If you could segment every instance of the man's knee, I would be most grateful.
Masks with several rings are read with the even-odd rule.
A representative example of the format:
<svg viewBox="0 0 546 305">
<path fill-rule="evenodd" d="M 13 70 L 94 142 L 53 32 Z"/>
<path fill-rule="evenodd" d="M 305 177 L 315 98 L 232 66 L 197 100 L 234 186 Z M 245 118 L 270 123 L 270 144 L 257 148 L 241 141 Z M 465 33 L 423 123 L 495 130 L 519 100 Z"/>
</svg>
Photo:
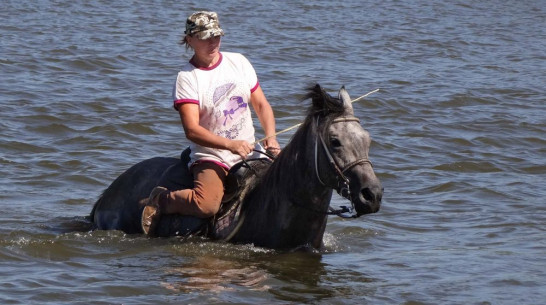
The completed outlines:
<svg viewBox="0 0 546 305">
<path fill-rule="evenodd" d="M 219 211 L 221 203 L 221 198 L 206 198 L 208 199 L 200 198 L 203 200 L 198 200 L 195 202 L 195 206 L 199 209 L 199 212 L 203 218 L 213 217 Z"/>
<path fill-rule="evenodd" d="M 223 194 L 223 188 L 208 188 L 204 187 L 201 183 L 197 183 L 197 187 L 193 189 L 194 193 L 193 200 L 193 205 L 198 209 L 198 213 L 201 214 L 200 217 L 211 217 L 215 215 L 219 211 Z"/>
<path fill-rule="evenodd" d="M 219 211 L 219 205 L 217 206 L 209 205 L 201 208 L 201 212 L 203 216 L 203 217 L 207 218 L 212 217 Z"/>
</svg>

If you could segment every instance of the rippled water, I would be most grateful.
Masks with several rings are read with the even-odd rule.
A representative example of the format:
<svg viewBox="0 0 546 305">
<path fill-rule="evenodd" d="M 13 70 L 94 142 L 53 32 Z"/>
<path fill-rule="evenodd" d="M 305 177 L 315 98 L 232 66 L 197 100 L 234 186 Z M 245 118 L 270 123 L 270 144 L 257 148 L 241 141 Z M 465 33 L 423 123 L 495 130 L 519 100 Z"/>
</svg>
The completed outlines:
<svg viewBox="0 0 546 305">
<path fill-rule="evenodd" d="M 326 253 L 282 253 L 245 245 L 228 245 L 200 240 L 152 239 L 115 232 L 88 231 L 84 218 L 103 189 L 128 166 L 151 156 L 175 156 L 187 145 L 169 95 L 176 72 L 189 55 L 178 44 L 186 15 L 204 7 L 197 1 L 6 1 L 2 3 L 0 30 L 1 43 L 0 120 L 0 200 L 0 304 L 146 304 L 175 303 L 212 304 L 229 303 L 268 304 L 306 303 L 319 304 L 541 304 L 546 297 L 546 205 L 544 183 L 546 176 L 546 77 L 546 10 L 544 1 L 343 1 L 337 4 L 327 1 L 215 2 L 209 6 L 218 11 L 226 34 L 222 49 L 244 53 L 254 64 L 267 97 L 275 109 L 279 130 L 301 122 L 305 105 L 297 102 L 308 85 L 318 82 L 334 93 L 343 84 L 354 97 L 380 87 L 380 91 L 354 106 L 356 113 L 373 137 L 371 157 L 385 188 L 384 203 L 380 213 L 349 221 L 331 217 L 325 237 Z M 289 142 L 289 133 L 279 136 L 281 144 Z M 337 196 L 333 204 L 345 204 Z"/>
</svg>

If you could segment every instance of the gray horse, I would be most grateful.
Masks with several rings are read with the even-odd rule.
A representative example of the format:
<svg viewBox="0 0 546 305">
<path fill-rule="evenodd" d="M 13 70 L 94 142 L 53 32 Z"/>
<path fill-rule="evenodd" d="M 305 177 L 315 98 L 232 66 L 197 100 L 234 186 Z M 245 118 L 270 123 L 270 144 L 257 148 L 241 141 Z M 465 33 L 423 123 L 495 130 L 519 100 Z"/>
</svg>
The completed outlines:
<svg viewBox="0 0 546 305">
<path fill-rule="evenodd" d="M 257 246 L 279 249 L 289 249 L 304 246 L 320 249 L 329 214 L 342 214 L 329 207 L 333 190 L 350 201 L 352 208 L 347 208 L 354 218 L 379 211 L 383 190 L 375 174 L 368 156 L 371 140 L 368 132 L 361 127 L 359 119 L 354 116 L 351 100 L 344 87 L 340 89 L 338 98 L 332 97 L 318 85 L 309 89 L 305 99 L 313 100 L 306 118 L 291 140 L 273 162 L 262 159 L 242 163 L 236 168 L 246 168 L 230 175 L 226 188 L 235 184 L 236 193 L 226 190 L 224 205 L 216 218 L 205 220 L 183 215 L 162 215 L 156 232 L 160 236 L 189 235 L 202 235 L 235 243 L 251 243 Z M 192 179 L 187 167 L 188 157 L 185 151 L 180 158 L 154 158 L 143 161 L 130 168 L 115 180 L 104 192 L 94 206 L 90 217 L 96 228 L 121 230 L 127 233 L 142 233 L 140 222 L 142 210 L 150 192 L 155 186 L 160 185 L 172 190 L 192 187 Z"/>
</svg>

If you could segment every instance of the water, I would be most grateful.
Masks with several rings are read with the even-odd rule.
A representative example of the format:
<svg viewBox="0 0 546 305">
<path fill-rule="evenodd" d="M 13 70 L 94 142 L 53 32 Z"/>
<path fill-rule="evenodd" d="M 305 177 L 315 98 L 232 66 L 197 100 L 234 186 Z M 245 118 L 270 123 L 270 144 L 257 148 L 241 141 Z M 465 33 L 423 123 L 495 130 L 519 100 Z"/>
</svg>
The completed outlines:
<svg viewBox="0 0 546 305">
<path fill-rule="evenodd" d="M 374 138 L 370 155 L 386 191 L 381 212 L 354 220 L 330 219 L 324 241 L 328 249 L 323 253 L 282 253 L 246 245 L 227 245 L 200 240 L 152 239 L 115 232 L 86 231 L 84 218 L 99 195 L 116 176 L 136 162 L 154 156 L 175 156 L 187 145 L 169 94 L 177 71 L 189 55 L 178 43 L 186 15 L 202 7 L 199 1 L 6 1 L 1 6 L 0 157 L 0 304 L 226 304 L 542 304 L 546 298 L 546 215 L 544 182 L 546 175 L 546 90 L 546 10 L 545 1 L 343 1 L 337 4 L 327 1 L 218 2 L 209 5 L 219 12 L 225 32 L 222 49 L 244 53 L 254 64 L 267 97 L 275 109 L 279 131 L 301 121 L 305 105 L 298 102 L 306 87 L 316 82 L 334 92 L 344 84 L 353 98 L 380 87 L 380 91 L 355 105 L 355 112 Z M 282 145 L 289 141 L 291 133 L 278 136 Z M 346 203 L 335 196 L 334 206 Z"/>
</svg>

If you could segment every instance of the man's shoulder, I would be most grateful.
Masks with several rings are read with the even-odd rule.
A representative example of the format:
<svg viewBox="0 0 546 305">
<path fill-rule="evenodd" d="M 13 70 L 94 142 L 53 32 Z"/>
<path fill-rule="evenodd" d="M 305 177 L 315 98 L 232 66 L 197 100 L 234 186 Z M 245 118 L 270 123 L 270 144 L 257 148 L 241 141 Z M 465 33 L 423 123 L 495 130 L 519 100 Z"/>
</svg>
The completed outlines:
<svg viewBox="0 0 546 305">
<path fill-rule="evenodd" d="M 189 61 L 182 65 L 182 66 L 179 71 L 179 74 L 182 73 L 190 72 L 197 68 L 194 67 Z"/>
<path fill-rule="evenodd" d="M 235 52 L 222 52 L 222 55 L 224 58 L 225 59 L 233 61 L 237 61 L 246 60 L 246 58 L 243 54 Z"/>
</svg>

